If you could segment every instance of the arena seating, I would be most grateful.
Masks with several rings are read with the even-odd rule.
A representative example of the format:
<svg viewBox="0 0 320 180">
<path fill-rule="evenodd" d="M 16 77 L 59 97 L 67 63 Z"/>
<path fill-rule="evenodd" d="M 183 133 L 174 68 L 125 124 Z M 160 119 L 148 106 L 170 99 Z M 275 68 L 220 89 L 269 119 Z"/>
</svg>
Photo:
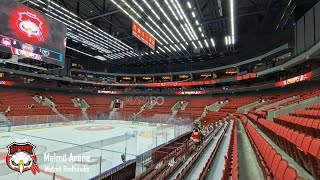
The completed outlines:
<svg viewBox="0 0 320 180">
<path fill-rule="evenodd" d="M 252 108 L 251 112 L 252 110 L 253 112 L 260 108 L 262 108 L 264 106 L 269 105 L 276 102 L 281 101 L 288 98 L 292 97 L 298 94 L 299 93 L 288 93 L 288 94 L 272 95 L 260 97 L 266 101 L 266 102 L 260 105 L 253 108 Z"/>
<path fill-rule="evenodd" d="M 279 125 L 275 123 L 261 118 L 257 120 L 252 121 L 259 125 L 259 128 L 274 142 L 281 148 L 298 163 L 308 171 L 315 177 L 320 178 L 319 164 L 320 160 L 320 138 L 313 138 L 313 137 L 286 127 Z"/>
<path fill-rule="evenodd" d="M 43 106 L 38 103 L 33 99 L 34 93 L 26 91 L 10 90 L 6 91 L 0 91 L 0 98 L 1 106 L 0 110 L 4 113 L 9 105 L 11 110 L 9 113 L 6 113 L 7 116 L 25 116 L 46 115 L 55 115 L 55 114 L 49 107 L 45 106 Z M 35 108 L 28 108 L 28 106 L 32 105 L 33 103 L 34 107 Z"/>
<path fill-rule="evenodd" d="M 177 115 L 179 117 L 190 117 L 194 120 L 200 117 L 202 114 L 206 106 L 209 106 L 218 101 L 220 101 L 224 99 L 222 98 L 195 98 L 193 99 L 187 99 L 188 103 L 185 109 L 178 112 Z"/>
<path fill-rule="evenodd" d="M 81 113 L 81 108 L 79 107 L 75 107 L 73 102 L 72 101 L 72 96 L 67 94 L 61 94 L 57 93 L 52 95 L 52 100 L 56 105 L 57 110 L 62 114 L 67 115 L 80 115 Z"/>
<path fill-rule="evenodd" d="M 312 105 L 307 109 L 320 110 L 320 104 L 314 104 Z"/>
<path fill-rule="evenodd" d="M 287 127 L 306 134 L 315 137 L 320 137 L 320 123 L 319 119 L 315 119 L 309 118 L 300 117 L 288 115 L 279 115 L 273 120 L 277 123 L 283 126 L 285 126 Z"/>
<path fill-rule="evenodd" d="M 232 113 L 236 112 L 238 108 L 254 102 L 259 100 L 259 98 L 255 97 L 240 97 L 236 98 L 231 98 L 227 101 L 230 101 L 220 109 L 219 112 L 225 112 Z"/>
<path fill-rule="evenodd" d="M 88 104 L 89 106 L 86 111 L 87 112 L 89 116 L 94 116 L 97 114 L 102 114 L 100 113 L 107 114 L 110 112 L 110 107 L 112 100 L 112 98 L 107 96 L 90 96 L 86 95 L 88 96 L 82 96 Z"/>
<path fill-rule="evenodd" d="M 221 120 L 226 117 L 229 113 L 225 112 L 219 112 L 209 111 L 205 117 L 203 118 L 204 124 L 208 124 L 216 122 L 220 120 Z"/>
<path fill-rule="evenodd" d="M 272 109 L 276 109 L 281 107 L 290 105 L 307 99 L 317 96 L 319 96 L 320 92 L 319 90 L 310 90 L 308 91 L 304 91 L 306 92 L 299 93 L 299 97 L 288 101 L 283 103 L 281 103 L 275 106 L 272 106 L 268 108 L 264 109 L 264 112 L 266 112 Z"/>
<path fill-rule="evenodd" d="M 236 112 L 238 108 L 254 102 L 260 99 L 256 97 L 238 97 L 236 98 L 231 98 L 227 101 L 229 101 L 227 104 L 220 108 L 218 112 L 208 112 L 206 116 L 203 119 L 205 123 L 203 124 L 208 123 L 215 122 L 222 119 L 223 118 L 228 116 L 228 114 L 231 114 Z"/>
<path fill-rule="evenodd" d="M 274 149 L 270 143 L 265 140 L 253 126 L 251 123 L 246 120 L 245 121 L 245 117 L 240 118 L 245 126 L 246 130 L 251 143 L 255 150 L 257 157 L 260 161 L 261 166 L 265 176 L 267 179 L 284 180 L 282 179 L 290 180 L 294 180 L 298 179 L 298 176 L 296 171 L 293 167 L 289 166 L 287 161 L 283 159 L 281 155 Z"/>
<path fill-rule="evenodd" d="M 164 100 L 162 103 L 160 99 L 159 102 L 151 109 L 146 109 L 139 114 L 140 117 L 144 119 L 152 117 L 156 114 L 172 114 L 172 110 L 171 109 L 176 102 L 184 99 L 172 98 L 164 98 Z"/>
<path fill-rule="evenodd" d="M 147 102 L 147 99 L 143 98 L 140 98 L 142 99 L 131 101 L 133 100 L 127 100 L 126 98 L 122 98 L 122 99 L 124 103 L 122 108 L 117 109 L 117 114 L 123 119 L 132 119 L 133 115 L 134 114 L 139 112 L 141 107 Z"/>
<path fill-rule="evenodd" d="M 292 115 L 300 117 L 312 118 L 316 119 L 320 119 L 320 110 L 309 109 L 307 110 L 295 110 L 290 114 Z"/>
</svg>

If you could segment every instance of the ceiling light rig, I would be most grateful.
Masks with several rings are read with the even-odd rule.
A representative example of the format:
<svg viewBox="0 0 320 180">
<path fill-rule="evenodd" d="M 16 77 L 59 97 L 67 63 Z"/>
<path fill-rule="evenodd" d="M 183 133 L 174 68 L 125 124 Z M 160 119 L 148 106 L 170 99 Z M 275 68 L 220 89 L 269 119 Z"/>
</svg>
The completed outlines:
<svg viewBox="0 0 320 180">
<path fill-rule="evenodd" d="M 123 7 L 116 2 L 114 1 L 116 0 L 111 0 L 114 4 L 126 14 L 133 20 L 142 28 L 144 29 L 144 31 L 151 35 L 153 34 L 151 33 L 142 25 L 132 16 L 125 10 L 124 9 Z M 164 45 L 163 44 L 157 37 L 161 38 L 161 40 L 162 40 L 167 44 L 169 44 L 156 30 L 152 28 L 153 27 L 141 18 L 145 23 L 157 36 L 158 37 L 153 36 L 159 45 L 158 44 L 158 49 L 160 45 Z M 144 11 L 144 9 L 140 6 L 139 10 L 140 9 L 143 13 Z M 138 13 L 136 11 L 132 11 L 137 15 Z M 131 5 L 127 4 L 125 4 L 129 6 Z M 171 52 L 171 51 L 172 50 L 168 51 Z M 133 9 L 132 7 L 131 9 Z"/>
<path fill-rule="evenodd" d="M 225 39 L 226 45 L 228 50 L 229 49 L 231 50 L 234 49 L 235 39 L 235 28 L 234 11 L 234 0 L 229 0 L 230 2 L 230 24 L 231 28 L 230 33 L 231 35 L 226 36 Z"/>
<path fill-rule="evenodd" d="M 200 34 L 202 38 L 206 38 L 205 37 L 204 31 L 199 22 L 196 18 L 196 14 L 193 10 L 193 8 L 192 4 L 188 1 L 187 0 L 187 5 L 188 7 L 191 11 L 191 15 L 194 19 L 194 21 L 196 25 L 198 28 Z M 215 44 L 213 38 L 210 39 L 211 42 L 211 46 L 210 45 L 208 42 L 208 39 L 204 39 L 204 42 L 206 46 L 209 50 L 211 53 L 210 47 L 211 47 L 213 47 L 216 51 Z M 195 38 L 197 39 L 193 39 L 194 41 L 198 40 L 198 42 L 199 46 L 203 49 L 203 45 L 202 44 L 198 39 L 197 37 Z M 198 48 L 197 47 L 194 42 L 193 44 L 194 48 Z M 174 0 L 177 2 L 178 4 L 178 0 Z M 185 18 L 188 20 L 186 17 Z M 195 34 L 194 35 L 196 36 Z"/>
<path fill-rule="evenodd" d="M 148 27 L 150 29 L 167 45 L 169 45 L 168 39 L 170 42 L 170 43 L 174 44 L 173 40 L 165 33 L 153 19 L 150 15 L 146 14 L 144 9 L 141 6 L 139 7 L 140 11 L 144 12 L 148 18 L 148 20 L 146 20 L 138 16 L 141 20 L 145 22 L 145 23 Z M 146 29 L 143 25 L 139 24 L 139 22 L 125 10 L 124 9 L 120 4 L 115 1 L 117 0 L 110 0 L 119 8 L 133 20 L 137 22 L 144 30 L 150 34 L 151 34 L 150 32 L 146 30 Z M 153 10 L 151 5 L 146 1 L 144 1 L 144 3 L 159 21 L 161 21 L 161 19 L 159 15 Z M 172 37 L 177 41 L 175 42 L 180 42 L 172 32 L 166 24 L 162 22 L 163 24 L 170 33 Z M 137 16 L 138 13 L 134 10 L 135 9 L 128 4 L 128 3 L 123 0 L 121 0 L 126 6 L 130 8 L 133 13 Z M 155 38 L 160 45 L 158 45 L 159 48 L 161 44 L 163 47 L 167 47 L 160 41 L 155 36 Z M 166 39 L 159 34 L 156 30 L 159 30 L 165 35 Z M 150 20 L 154 26 L 156 26 L 157 29 L 155 30 L 152 25 L 149 24 Z M 172 50 L 168 51 L 171 52 L 171 51 Z M 173 51 L 176 52 L 176 51 L 177 50 Z"/>
<path fill-rule="evenodd" d="M 104 31 L 100 29 L 95 27 L 90 23 L 83 20 L 75 14 L 66 9 L 53 1 L 47 0 L 29 0 L 30 4 L 32 4 L 37 9 L 44 12 L 48 16 L 66 25 L 68 32 L 66 36 L 75 42 L 81 42 L 83 46 L 88 46 L 102 54 L 106 57 L 110 56 L 110 59 L 117 59 L 117 57 L 127 56 L 131 57 L 138 56 L 137 54 L 133 52 L 133 48 L 132 48 Z M 118 56 L 111 56 L 107 54 L 114 53 L 118 54 Z M 75 50 L 68 46 L 67 49 Z M 99 57 L 97 56 L 91 56 L 94 57 Z M 101 56 L 99 56 L 101 61 Z"/>
<path fill-rule="evenodd" d="M 145 22 L 146 26 L 154 32 L 156 36 L 162 40 L 164 43 L 163 45 L 159 39 L 155 38 L 158 42 L 164 48 L 162 52 L 169 49 L 169 50 L 175 52 L 184 50 L 187 51 L 187 48 L 181 43 L 181 40 L 187 45 L 189 44 L 184 37 L 176 27 L 175 25 L 161 6 L 156 0 L 155 2 L 156 8 L 162 13 L 166 21 L 174 28 L 176 33 L 175 35 L 168 26 L 159 15 L 155 9 L 145 0 L 142 1 L 149 10 L 150 10 L 151 14 L 147 14 L 145 10 L 134 0 L 130 0 L 149 18 L 145 19 L 141 18 L 141 16 L 128 2 L 130 1 L 121 0 L 135 15 L 135 17 L 139 17 L 139 19 Z M 182 9 L 180 3 L 176 0 L 165 0 L 166 5 L 168 6 L 176 20 L 181 24 L 181 28 L 190 41 L 198 41 L 199 47 L 203 47 L 189 20 Z M 116 2 L 118 0 L 110 0 L 119 8 L 133 20 L 138 21 L 134 17 L 123 8 L 120 4 Z M 170 38 L 154 20 L 151 15 L 163 23 L 163 25 L 170 34 L 173 39 Z M 160 35 L 157 31 L 160 31 L 164 36 L 164 37 Z M 179 34 L 180 40 L 177 38 L 176 34 Z M 201 36 L 204 37 L 204 33 L 201 33 Z M 147 23 L 151 21 L 151 24 Z M 182 20 L 185 23 L 181 23 Z M 190 1 L 189 6 L 191 7 Z M 140 23 L 140 25 L 145 29 Z"/>
</svg>

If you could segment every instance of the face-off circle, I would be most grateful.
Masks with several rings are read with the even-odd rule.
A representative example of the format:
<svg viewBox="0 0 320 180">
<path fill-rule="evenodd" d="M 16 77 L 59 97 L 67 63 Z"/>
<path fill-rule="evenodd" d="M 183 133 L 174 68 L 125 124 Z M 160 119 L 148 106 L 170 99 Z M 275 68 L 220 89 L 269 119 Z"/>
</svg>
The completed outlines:
<svg viewBox="0 0 320 180">
<path fill-rule="evenodd" d="M 115 128 L 112 126 L 106 126 L 108 125 L 103 126 L 99 126 L 95 125 L 96 126 L 92 125 L 94 126 L 87 126 L 77 127 L 74 129 L 81 131 L 105 131 L 110 130 Z"/>
</svg>

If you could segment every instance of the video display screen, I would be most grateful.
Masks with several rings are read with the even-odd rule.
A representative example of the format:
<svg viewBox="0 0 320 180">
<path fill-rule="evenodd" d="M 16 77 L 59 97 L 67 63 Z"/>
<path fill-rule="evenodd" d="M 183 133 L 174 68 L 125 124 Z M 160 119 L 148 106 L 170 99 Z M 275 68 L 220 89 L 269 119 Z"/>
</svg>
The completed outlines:
<svg viewBox="0 0 320 180">
<path fill-rule="evenodd" d="M 64 62 L 66 46 L 66 36 L 67 30 L 65 25 L 35 10 L 13 0 L 0 0 L 0 51 L 2 51 L 46 62 L 63 66 Z"/>
</svg>

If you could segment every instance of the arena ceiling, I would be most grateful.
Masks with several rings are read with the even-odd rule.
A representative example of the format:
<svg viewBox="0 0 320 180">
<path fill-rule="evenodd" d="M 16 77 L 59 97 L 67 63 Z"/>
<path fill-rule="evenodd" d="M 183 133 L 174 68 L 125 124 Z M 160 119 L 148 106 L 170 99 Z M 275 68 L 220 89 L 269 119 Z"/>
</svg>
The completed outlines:
<svg viewBox="0 0 320 180">
<path fill-rule="evenodd" d="M 67 56 L 93 62 L 102 61 L 118 66 L 141 67 L 151 64 L 165 65 L 169 63 L 176 64 L 185 64 L 200 61 L 213 61 L 227 55 L 241 57 L 242 53 L 247 55 L 264 51 L 277 43 L 284 43 L 277 37 L 287 37 L 280 33 L 292 27 L 294 22 L 319 0 L 199 0 L 21 0 L 19 1 L 50 16 L 65 23 L 68 28 Z M 157 39 L 157 49 L 153 51 L 132 35 L 131 28 L 134 19 Z M 222 65 L 234 63 L 240 58 L 232 58 L 228 62 L 218 62 Z"/>
</svg>

